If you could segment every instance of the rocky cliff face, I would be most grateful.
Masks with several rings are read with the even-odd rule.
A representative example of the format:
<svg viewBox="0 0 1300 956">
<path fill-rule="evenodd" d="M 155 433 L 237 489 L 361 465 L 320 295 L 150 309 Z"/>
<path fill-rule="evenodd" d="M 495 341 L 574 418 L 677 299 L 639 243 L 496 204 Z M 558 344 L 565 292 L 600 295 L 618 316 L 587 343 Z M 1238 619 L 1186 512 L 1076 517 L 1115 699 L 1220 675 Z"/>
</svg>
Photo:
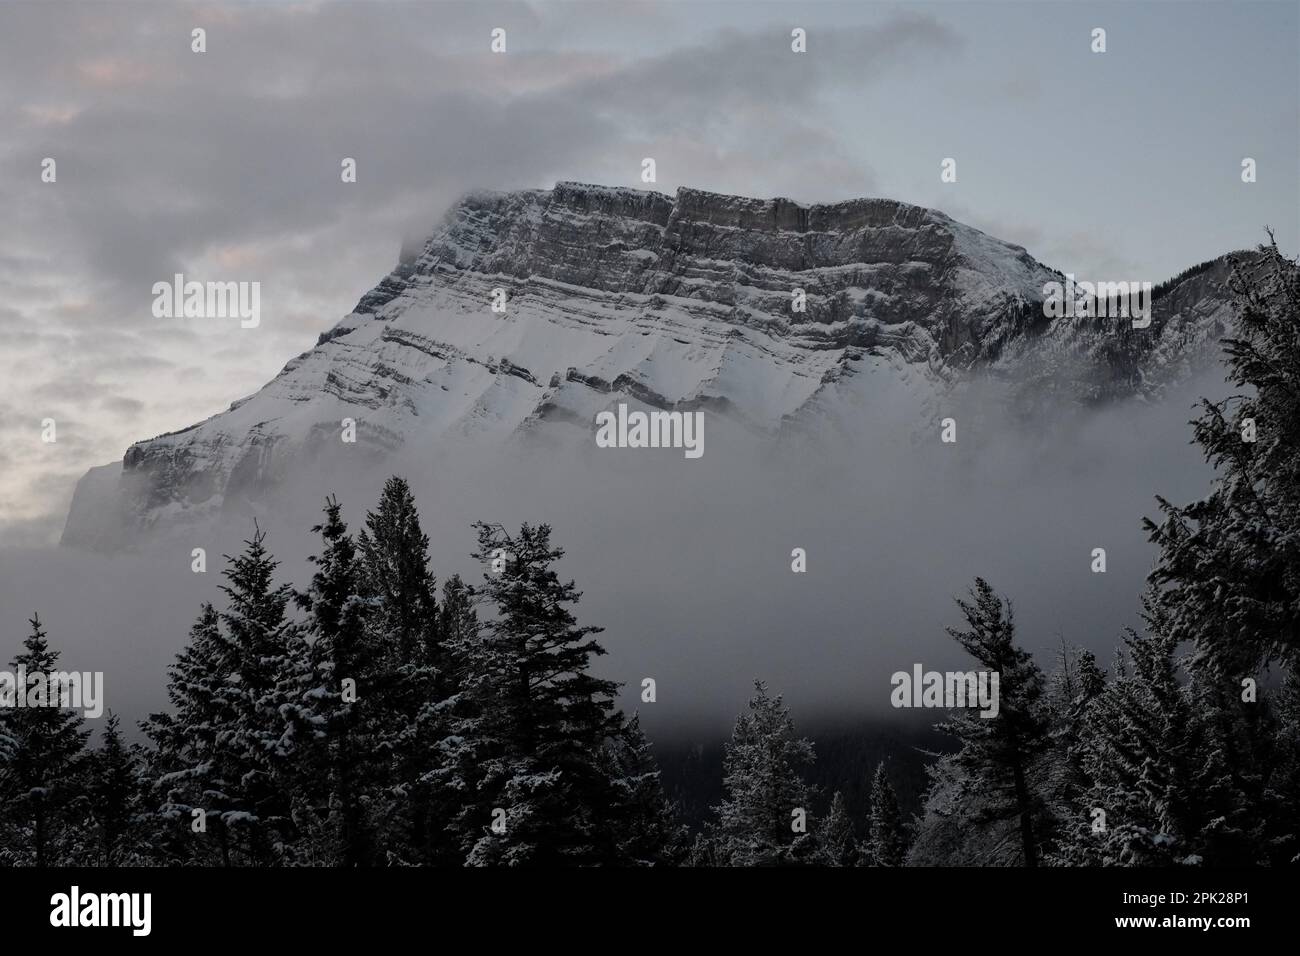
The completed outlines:
<svg viewBox="0 0 1300 956">
<path fill-rule="evenodd" d="M 774 435 L 833 413 L 838 394 L 884 377 L 913 389 L 919 401 L 982 368 L 1025 383 L 1026 394 L 1054 393 L 1073 401 L 1098 401 L 1155 389 L 1202 361 L 1230 315 L 1221 284 L 1226 267 L 1219 262 L 1161 295 L 1149 330 L 1126 329 L 1114 321 L 1044 320 L 1043 285 L 1062 278 L 1025 252 L 931 210 L 877 198 L 810 206 L 679 189 L 676 195 L 562 182 L 553 189 L 467 196 L 451 210 L 417 255 L 404 254 L 401 262 L 309 351 L 292 360 L 265 388 L 199 425 L 131 446 L 121 464 L 91 470 L 78 486 L 63 538 L 64 543 L 101 548 L 150 527 L 217 514 L 234 499 L 254 499 L 284 476 L 290 464 L 339 439 L 340 421 L 355 419 L 358 445 L 377 458 L 406 443 L 460 436 L 487 443 L 559 428 L 592 430 L 595 413 L 623 401 L 665 409 L 708 409 L 759 435 Z M 804 291 L 805 311 L 791 308 L 796 289 Z M 495 290 L 505 293 L 505 311 L 493 311 Z"/>
<path fill-rule="evenodd" d="M 1044 320 L 1039 313 L 1025 334 L 1008 344 L 993 369 L 1015 379 L 1016 399 L 1033 407 L 1056 401 L 1095 404 L 1136 397 L 1146 401 L 1158 400 L 1170 386 L 1177 385 L 1222 356 L 1221 339 L 1231 331 L 1235 310 L 1227 286 L 1232 269 L 1229 254 L 1199 265 L 1155 288 L 1150 327 L 1143 329 L 1133 328 L 1131 321 L 1095 318 Z M 1232 255 L 1248 259 L 1256 254 L 1244 250 Z"/>
</svg>

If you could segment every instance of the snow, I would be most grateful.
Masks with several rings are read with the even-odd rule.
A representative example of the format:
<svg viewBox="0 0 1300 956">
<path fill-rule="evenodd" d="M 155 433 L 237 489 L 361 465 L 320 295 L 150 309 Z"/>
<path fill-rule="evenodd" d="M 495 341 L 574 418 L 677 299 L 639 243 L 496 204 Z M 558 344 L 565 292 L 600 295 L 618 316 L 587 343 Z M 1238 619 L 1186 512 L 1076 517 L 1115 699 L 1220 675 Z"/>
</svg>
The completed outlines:
<svg viewBox="0 0 1300 956">
<path fill-rule="evenodd" d="M 945 389 L 954 328 L 999 334 L 1008 301 L 1034 301 L 1056 273 L 1035 262 L 1024 250 L 921 207 L 872 198 L 818 207 L 680 189 L 675 197 L 630 188 L 561 183 L 553 190 L 471 194 L 451 209 L 414 261 L 403 264 L 336 324 L 316 348 L 291 360 L 264 389 L 194 427 L 132 446 L 127 469 L 150 473 L 150 495 L 125 494 L 121 469 L 94 470 L 79 484 L 64 540 L 90 543 L 111 533 L 115 523 L 164 526 L 207 519 L 221 508 L 226 485 L 236 473 L 245 489 L 273 483 L 288 462 L 321 441 L 334 440 L 344 417 L 357 421 L 358 441 L 380 450 L 456 436 L 500 443 L 539 427 L 570 427 L 623 399 L 688 409 L 710 399 L 747 428 L 773 434 L 813 412 L 845 404 L 830 398 L 863 376 L 907 381 L 921 403 Z M 791 313 L 790 290 L 807 289 L 809 313 Z M 509 295 L 505 313 L 490 309 L 496 287 Z M 864 343 L 885 361 L 856 362 Z"/>
</svg>

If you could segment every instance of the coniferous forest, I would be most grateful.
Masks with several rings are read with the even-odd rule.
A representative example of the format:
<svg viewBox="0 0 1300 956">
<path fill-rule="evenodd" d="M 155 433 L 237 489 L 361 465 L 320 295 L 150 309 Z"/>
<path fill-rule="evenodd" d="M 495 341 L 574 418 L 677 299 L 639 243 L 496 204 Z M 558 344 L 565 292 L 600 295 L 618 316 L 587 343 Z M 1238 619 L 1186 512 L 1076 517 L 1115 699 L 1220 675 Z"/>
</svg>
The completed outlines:
<svg viewBox="0 0 1300 956">
<path fill-rule="evenodd" d="M 323 505 L 311 579 L 296 586 L 279 579 L 271 544 L 259 530 L 226 562 L 223 585 L 201 609 L 168 674 L 168 708 L 141 723 L 145 742 L 129 744 L 116 717 L 93 740 L 76 712 L 46 706 L 0 711 L 0 862 L 9 866 L 827 866 L 1278 866 L 1300 863 L 1300 268 L 1271 244 L 1232 273 L 1239 316 L 1223 357 L 1236 397 L 1203 404 L 1190 432 L 1217 474 L 1203 498 L 1183 505 L 1158 497 L 1159 515 L 1144 523 L 1159 556 L 1140 602 L 1142 627 L 1118 636 L 1113 660 L 1065 646 L 1053 663 L 1036 660 L 1021 646 L 1011 600 L 979 576 L 957 602 L 962 623 L 948 633 L 980 667 L 1000 675 L 1000 712 L 989 720 L 972 708 L 952 710 L 937 728 L 946 744 L 928 753 L 919 807 L 899 798 L 908 754 L 857 767 L 858 779 L 814 777 L 819 754 L 779 695 L 780 675 L 763 675 L 723 750 L 717 801 L 694 813 L 669 788 L 640 720 L 616 707 L 617 685 L 597 676 L 602 629 L 580 617 L 580 589 L 558 573 L 563 529 L 478 523 L 475 579 L 434 579 L 416 500 L 400 476 L 389 479 L 377 504 L 360 519 L 333 498 Z M 35 614 L 14 665 L 31 673 L 57 670 L 58 641 Z"/>
</svg>

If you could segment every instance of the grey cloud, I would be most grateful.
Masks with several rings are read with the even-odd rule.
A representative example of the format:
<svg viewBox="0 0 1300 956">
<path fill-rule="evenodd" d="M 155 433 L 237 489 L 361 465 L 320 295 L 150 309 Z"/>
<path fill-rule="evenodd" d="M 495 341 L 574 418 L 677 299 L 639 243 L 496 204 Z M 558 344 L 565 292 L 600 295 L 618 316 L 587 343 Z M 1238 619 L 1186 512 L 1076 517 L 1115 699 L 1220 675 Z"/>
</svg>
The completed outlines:
<svg viewBox="0 0 1300 956">
<path fill-rule="evenodd" d="M 100 405 L 109 412 L 120 415 L 136 415 L 145 408 L 145 403 L 138 400 L 120 396 L 105 396 L 100 399 Z"/>
<path fill-rule="evenodd" d="M 797 56 L 790 51 L 790 35 L 772 31 L 761 33 L 726 32 L 705 42 L 632 64 L 613 75 L 581 84 L 581 90 L 591 105 L 616 112 L 637 111 L 691 127 L 702 113 L 727 113 L 740 104 L 758 103 L 769 109 L 802 104 L 831 83 L 846 84 L 869 82 L 902 62 L 914 63 L 926 55 L 950 54 L 962 48 L 959 36 L 932 17 L 921 15 L 896 16 L 879 27 L 851 27 L 818 33 L 810 41 L 812 53 Z M 709 90 L 708 98 L 700 98 L 700 90 Z"/>
</svg>

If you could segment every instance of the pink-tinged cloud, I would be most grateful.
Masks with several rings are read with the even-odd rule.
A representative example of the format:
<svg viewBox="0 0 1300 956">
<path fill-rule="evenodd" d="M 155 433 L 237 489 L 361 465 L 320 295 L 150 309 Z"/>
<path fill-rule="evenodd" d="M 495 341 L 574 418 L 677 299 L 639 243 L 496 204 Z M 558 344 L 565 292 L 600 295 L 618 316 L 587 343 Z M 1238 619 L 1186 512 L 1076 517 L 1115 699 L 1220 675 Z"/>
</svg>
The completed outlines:
<svg viewBox="0 0 1300 956">
<path fill-rule="evenodd" d="M 153 70 L 146 64 L 121 57 L 101 57 L 77 63 L 77 73 L 88 87 L 101 89 L 126 87 L 145 83 L 154 77 Z"/>
<path fill-rule="evenodd" d="M 37 126 L 59 126 L 66 125 L 78 117 L 82 111 L 82 107 L 70 105 L 43 105 L 31 104 L 22 107 L 22 112 L 32 120 Z"/>
</svg>

